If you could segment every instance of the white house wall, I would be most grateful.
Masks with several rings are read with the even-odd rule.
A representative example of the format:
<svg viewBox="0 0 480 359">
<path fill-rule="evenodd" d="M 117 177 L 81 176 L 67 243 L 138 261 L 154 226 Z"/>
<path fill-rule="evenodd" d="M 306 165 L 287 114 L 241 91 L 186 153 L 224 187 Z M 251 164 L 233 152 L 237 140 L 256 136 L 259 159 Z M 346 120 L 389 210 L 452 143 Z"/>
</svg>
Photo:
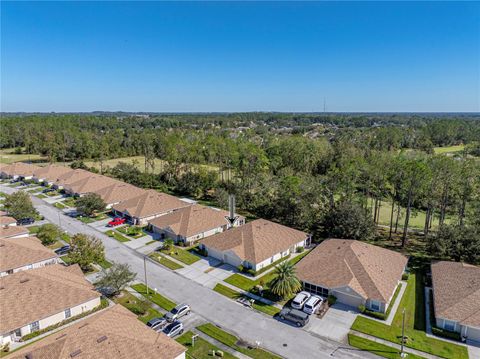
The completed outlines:
<svg viewBox="0 0 480 359">
<path fill-rule="evenodd" d="M 59 262 L 57 258 L 52 258 L 46 260 L 27 265 L 17 268 L 13 269 L 13 273 L 19 272 L 21 271 L 39 268 L 43 267 L 47 265 L 51 265 Z M 2 271 L 4 272 L 0 272 L 0 277 L 2 277 L 8 275 L 7 271 Z"/>
</svg>

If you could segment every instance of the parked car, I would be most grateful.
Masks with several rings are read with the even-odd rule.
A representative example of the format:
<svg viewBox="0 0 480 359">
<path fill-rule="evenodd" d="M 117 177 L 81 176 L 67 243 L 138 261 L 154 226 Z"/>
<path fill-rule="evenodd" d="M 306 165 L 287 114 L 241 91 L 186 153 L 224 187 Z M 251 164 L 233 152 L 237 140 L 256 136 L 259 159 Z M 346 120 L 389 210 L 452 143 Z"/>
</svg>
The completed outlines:
<svg viewBox="0 0 480 359">
<path fill-rule="evenodd" d="M 190 313 L 191 310 L 188 304 L 180 304 L 174 308 L 168 313 L 165 314 L 165 318 L 170 322 L 174 322 L 175 321 L 181 317 Z"/>
<path fill-rule="evenodd" d="M 26 217 L 28 218 L 23 218 L 18 220 L 17 223 L 19 225 L 26 225 L 33 224 L 35 221 L 35 219 L 30 217 Z"/>
<path fill-rule="evenodd" d="M 307 301 L 304 305 L 303 310 L 305 313 L 310 314 L 314 314 L 322 304 L 324 300 L 320 297 L 315 295 L 312 295 Z"/>
<path fill-rule="evenodd" d="M 174 322 L 169 324 L 163 329 L 163 333 L 167 335 L 169 337 L 173 337 L 177 335 L 181 335 L 184 331 L 184 327 L 182 323 L 178 321 L 176 321 Z"/>
<path fill-rule="evenodd" d="M 311 294 L 305 291 L 302 291 L 296 295 L 291 304 L 292 308 L 301 310 L 306 302 L 310 298 Z"/>
<path fill-rule="evenodd" d="M 297 327 L 301 327 L 305 325 L 309 322 L 309 315 L 299 310 L 286 307 L 284 307 L 279 314 L 279 316 L 282 320 L 286 320 L 294 323 Z"/>
<path fill-rule="evenodd" d="M 162 317 L 162 318 L 156 317 L 158 318 L 151 319 L 148 323 L 147 321 L 147 326 L 148 326 L 152 329 L 158 332 L 163 331 L 163 330 L 167 325 L 168 323 L 166 319 Z"/>
<path fill-rule="evenodd" d="M 117 226 L 125 223 L 126 221 L 126 219 L 125 218 L 117 217 L 112 220 L 113 221 L 108 222 L 108 226 L 111 227 Z"/>
<path fill-rule="evenodd" d="M 47 188 L 43 190 L 42 193 L 48 193 L 56 191 L 55 190 L 51 188 Z"/>
<path fill-rule="evenodd" d="M 70 245 L 66 245 L 64 246 L 63 246 L 55 250 L 55 253 L 58 255 L 62 255 L 66 254 L 71 250 Z"/>
</svg>

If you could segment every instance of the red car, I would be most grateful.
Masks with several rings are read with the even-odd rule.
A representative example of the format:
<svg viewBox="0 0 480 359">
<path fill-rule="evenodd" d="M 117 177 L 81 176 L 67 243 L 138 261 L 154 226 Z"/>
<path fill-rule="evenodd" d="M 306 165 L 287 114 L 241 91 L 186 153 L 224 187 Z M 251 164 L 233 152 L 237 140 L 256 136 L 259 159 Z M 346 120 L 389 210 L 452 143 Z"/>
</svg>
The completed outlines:
<svg viewBox="0 0 480 359">
<path fill-rule="evenodd" d="M 126 219 L 125 218 L 117 217 L 112 220 L 113 221 L 108 222 L 108 226 L 112 227 L 120 225 L 125 223 L 126 221 Z"/>
</svg>

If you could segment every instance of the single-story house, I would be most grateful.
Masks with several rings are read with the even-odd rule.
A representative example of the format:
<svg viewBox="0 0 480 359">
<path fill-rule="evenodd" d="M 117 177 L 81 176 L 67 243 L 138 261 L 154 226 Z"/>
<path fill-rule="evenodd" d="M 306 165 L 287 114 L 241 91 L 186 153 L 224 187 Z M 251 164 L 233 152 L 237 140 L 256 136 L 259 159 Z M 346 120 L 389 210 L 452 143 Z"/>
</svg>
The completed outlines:
<svg viewBox="0 0 480 359">
<path fill-rule="evenodd" d="M 33 178 L 35 171 L 41 167 L 27 163 L 20 162 L 16 162 L 9 165 L 2 165 L 0 168 L 0 177 L 3 178 L 22 179 L 28 180 Z"/>
<path fill-rule="evenodd" d="M 182 208 L 165 215 L 148 221 L 152 232 L 160 234 L 163 237 L 167 237 L 172 239 L 176 242 L 182 242 L 187 244 L 191 244 L 206 237 L 223 232 L 231 227 L 231 225 L 226 218 L 230 215 L 227 211 L 195 204 L 187 207 Z M 242 225 L 245 221 L 244 217 L 239 216 L 234 226 Z"/>
<path fill-rule="evenodd" d="M 22 271 L 6 276 L 0 277 L 0 311 L 2 318 L 0 322 L 0 344 L 5 344 L 13 341 L 17 341 L 22 337 L 30 333 L 41 330 L 70 318 L 91 310 L 100 305 L 100 293 L 96 292 L 91 284 L 85 278 L 78 265 L 66 267 L 59 264 L 55 264 L 36 269 Z"/>
<path fill-rule="evenodd" d="M 63 176 L 75 170 L 68 167 L 51 164 L 44 167 L 41 167 L 37 170 L 34 173 L 33 179 L 39 183 L 43 183 L 48 185 L 52 185 L 62 176 Z"/>
<path fill-rule="evenodd" d="M 201 241 L 201 247 L 207 251 L 209 256 L 216 258 L 225 263 L 232 265 L 236 267 L 241 265 L 245 268 L 252 269 L 257 271 L 296 251 L 297 247 L 304 247 L 310 244 L 311 236 L 304 232 L 276 223 L 262 219 L 258 219 L 243 225 L 206 238 Z"/>
<path fill-rule="evenodd" d="M 145 190 L 129 184 L 121 182 L 117 182 L 109 186 L 108 186 L 94 192 L 99 195 L 106 204 L 108 209 L 114 205 L 135 197 L 137 197 L 146 192 Z"/>
<path fill-rule="evenodd" d="M 173 196 L 153 190 L 146 190 L 145 192 L 138 196 L 129 199 L 113 206 L 113 210 L 116 215 L 123 217 L 133 224 L 138 225 L 146 225 L 148 221 L 160 216 L 167 214 L 181 208 L 192 205 Z"/>
<path fill-rule="evenodd" d="M 400 253 L 356 240 L 330 239 L 324 241 L 314 249 L 296 265 L 296 273 L 306 291 L 326 297 L 331 294 L 336 297 L 338 302 L 354 307 L 364 306 L 370 310 L 385 313 L 405 270 L 407 263 L 407 258 Z"/>
<path fill-rule="evenodd" d="M 82 178 L 77 181 L 73 181 L 69 183 L 64 184 L 63 188 L 66 194 L 74 196 L 82 196 L 89 193 L 94 193 L 97 191 L 121 182 L 112 178 L 101 175 L 93 174 L 90 176 Z"/>
<path fill-rule="evenodd" d="M 75 169 L 75 170 L 67 172 L 62 175 L 60 175 L 56 181 L 52 185 L 52 187 L 60 190 L 64 188 L 65 186 L 78 181 L 85 178 L 90 177 L 95 175 L 94 173 L 81 169 Z"/>
<path fill-rule="evenodd" d="M 56 264 L 58 261 L 58 257 L 54 251 L 42 245 L 39 239 L 35 237 L 24 237 L 20 238 L 12 238 L 0 239 L 0 277 L 21 271 L 43 267 L 47 265 Z"/>
<path fill-rule="evenodd" d="M 8 214 L 6 211 L 0 210 L 0 216 L 7 216 Z"/>
<path fill-rule="evenodd" d="M 17 221 L 15 218 L 7 216 L 0 216 L 0 225 L 1 227 L 5 227 L 16 226 L 17 225 Z"/>
<path fill-rule="evenodd" d="M 137 319 L 135 315 L 121 305 L 117 304 L 69 326 L 55 333 L 25 347 L 20 349 L 14 353 L 10 354 L 11 359 L 40 358 L 56 359 L 73 358 L 90 358 L 101 359 L 126 358 L 185 359 L 186 348 L 171 338 L 162 333 L 158 333 L 145 325 Z"/>
<path fill-rule="evenodd" d="M 12 226 L 4 227 L 0 226 L 0 239 L 7 238 L 16 238 L 27 237 L 29 236 L 29 232 L 27 228 L 22 226 Z"/>
<path fill-rule="evenodd" d="M 450 331 L 459 333 L 464 338 L 480 343 L 480 267 L 459 262 L 439 261 L 431 265 L 433 298 L 434 310 L 437 327 Z"/>
</svg>

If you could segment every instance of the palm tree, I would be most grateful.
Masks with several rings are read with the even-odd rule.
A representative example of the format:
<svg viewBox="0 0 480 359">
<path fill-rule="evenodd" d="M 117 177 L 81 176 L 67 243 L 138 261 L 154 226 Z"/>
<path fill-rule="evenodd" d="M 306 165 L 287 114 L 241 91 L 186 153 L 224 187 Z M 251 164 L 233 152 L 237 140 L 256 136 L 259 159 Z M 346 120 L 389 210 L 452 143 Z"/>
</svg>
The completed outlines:
<svg viewBox="0 0 480 359">
<path fill-rule="evenodd" d="M 279 296 L 283 298 L 288 297 L 295 293 L 301 289 L 301 284 L 296 275 L 294 265 L 287 261 L 284 261 L 275 267 L 275 279 L 272 280 L 271 285 L 271 290 L 274 294 Z"/>
</svg>

